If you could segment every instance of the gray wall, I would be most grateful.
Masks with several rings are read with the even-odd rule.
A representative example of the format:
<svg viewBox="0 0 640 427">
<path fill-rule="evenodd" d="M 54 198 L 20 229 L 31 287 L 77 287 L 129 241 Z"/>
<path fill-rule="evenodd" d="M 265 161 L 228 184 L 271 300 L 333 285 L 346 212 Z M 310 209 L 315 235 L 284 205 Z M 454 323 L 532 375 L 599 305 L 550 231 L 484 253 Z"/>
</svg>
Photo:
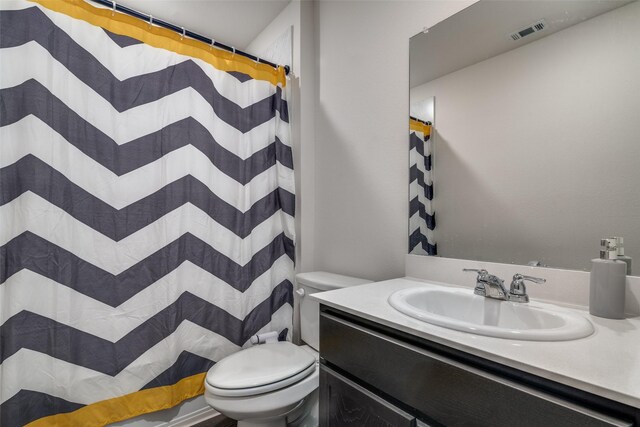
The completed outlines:
<svg viewBox="0 0 640 427">
<path fill-rule="evenodd" d="M 472 1 L 441 2 L 373 1 L 320 1 L 315 4 L 318 63 L 318 92 L 316 116 L 315 175 L 315 269 L 381 280 L 404 275 L 404 261 L 407 250 L 408 120 L 409 109 L 408 68 L 409 38 L 426 27 L 431 26 L 469 5 Z"/>
<path fill-rule="evenodd" d="M 597 257 L 600 237 L 624 235 L 627 255 L 640 257 L 640 142 L 638 128 L 640 109 L 640 2 L 636 2 L 546 37 L 535 42 L 435 80 L 412 90 L 412 102 L 435 95 L 437 116 L 434 161 L 435 208 L 438 221 L 436 235 L 440 256 L 521 264 L 537 258 L 550 266 L 579 269 L 590 267 L 589 259 Z"/>
</svg>

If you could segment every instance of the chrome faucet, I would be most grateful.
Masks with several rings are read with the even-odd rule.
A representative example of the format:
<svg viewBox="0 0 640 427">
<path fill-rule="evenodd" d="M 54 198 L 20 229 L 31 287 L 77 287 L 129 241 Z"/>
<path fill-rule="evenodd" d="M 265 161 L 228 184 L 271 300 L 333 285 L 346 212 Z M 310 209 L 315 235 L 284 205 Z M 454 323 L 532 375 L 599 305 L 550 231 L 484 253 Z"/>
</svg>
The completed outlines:
<svg viewBox="0 0 640 427">
<path fill-rule="evenodd" d="M 462 271 L 469 272 L 477 272 L 476 286 L 474 290 L 474 294 L 490 298 L 505 300 L 507 299 L 507 292 L 503 285 L 504 281 L 496 276 L 491 274 L 485 269 L 465 269 Z"/>
<path fill-rule="evenodd" d="M 490 298 L 508 301 L 524 303 L 529 302 L 529 298 L 526 292 L 526 288 L 524 281 L 530 281 L 536 283 L 545 283 L 546 279 L 527 276 L 519 274 L 514 275 L 508 293 L 504 286 L 504 281 L 496 276 L 491 274 L 486 269 L 463 269 L 463 271 L 477 273 L 476 285 L 474 290 L 474 294 Z"/>
</svg>

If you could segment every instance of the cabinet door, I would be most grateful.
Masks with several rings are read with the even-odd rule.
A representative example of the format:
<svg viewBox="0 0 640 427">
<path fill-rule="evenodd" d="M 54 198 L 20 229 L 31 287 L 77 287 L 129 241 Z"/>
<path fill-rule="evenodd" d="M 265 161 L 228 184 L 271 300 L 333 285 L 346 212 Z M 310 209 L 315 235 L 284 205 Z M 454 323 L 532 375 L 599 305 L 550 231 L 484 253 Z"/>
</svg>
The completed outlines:
<svg viewBox="0 0 640 427">
<path fill-rule="evenodd" d="M 374 389 L 383 390 L 385 394 L 427 416 L 436 423 L 447 426 L 536 427 L 619 427 L 640 426 L 632 421 L 635 417 L 601 412 L 601 408 L 592 408 L 488 372 L 372 330 L 325 312 L 320 317 L 321 333 L 321 357 L 333 366 L 362 381 Z"/>
<path fill-rule="evenodd" d="M 320 427 L 360 426 L 373 427 L 414 427 L 416 423 L 415 418 L 374 394 L 325 366 L 321 365 L 320 376 Z"/>
</svg>

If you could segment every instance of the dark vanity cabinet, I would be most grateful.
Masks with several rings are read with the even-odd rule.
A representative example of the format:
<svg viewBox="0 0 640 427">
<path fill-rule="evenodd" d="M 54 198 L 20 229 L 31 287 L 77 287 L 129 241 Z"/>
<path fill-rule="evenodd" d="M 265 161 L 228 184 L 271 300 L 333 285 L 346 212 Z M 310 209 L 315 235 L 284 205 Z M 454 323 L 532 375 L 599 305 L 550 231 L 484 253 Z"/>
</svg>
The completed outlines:
<svg viewBox="0 0 640 427">
<path fill-rule="evenodd" d="M 609 400 L 408 334 L 366 320 L 323 305 L 320 317 L 320 352 L 321 360 L 320 383 L 320 425 L 328 427 L 351 426 L 550 426 L 556 427 L 567 426 L 640 426 L 640 410 Z"/>
<path fill-rule="evenodd" d="M 321 391 L 320 399 L 323 410 L 323 425 L 330 426 L 364 426 L 397 427 L 414 427 L 416 422 L 415 417 L 391 404 L 379 396 L 327 367 L 322 365 L 320 373 Z"/>
</svg>

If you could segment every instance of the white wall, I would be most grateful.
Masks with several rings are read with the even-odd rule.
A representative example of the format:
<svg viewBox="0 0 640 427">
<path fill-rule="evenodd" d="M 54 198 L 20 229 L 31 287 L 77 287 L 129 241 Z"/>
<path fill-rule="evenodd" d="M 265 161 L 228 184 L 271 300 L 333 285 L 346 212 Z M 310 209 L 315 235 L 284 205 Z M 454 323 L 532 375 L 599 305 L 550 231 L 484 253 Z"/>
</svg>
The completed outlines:
<svg viewBox="0 0 640 427">
<path fill-rule="evenodd" d="M 410 108 L 410 116 L 420 119 L 420 120 L 434 122 L 435 104 L 435 100 L 433 96 L 429 97 L 428 96 L 420 99 L 411 99 Z"/>
<path fill-rule="evenodd" d="M 300 29 L 300 1 L 291 1 L 282 12 L 251 41 L 245 50 L 255 55 L 261 56 L 266 52 L 271 50 L 274 45 L 285 31 L 293 29 L 293 43 L 289 50 L 297 49 L 294 55 L 288 55 L 295 62 L 283 64 L 292 66 L 292 70 L 295 75 L 299 72 L 300 62 L 299 51 Z M 264 58 L 269 60 L 277 58 Z M 280 59 L 287 56 L 285 55 L 277 59 Z"/>
<path fill-rule="evenodd" d="M 598 256 L 600 238 L 615 235 L 625 236 L 626 254 L 640 257 L 640 193 L 638 189 L 640 149 L 637 127 L 640 108 L 640 51 L 637 44 L 640 39 L 640 2 L 634 2 L 524 46 L 442 77 L 412 90 L 412 103 L 435 95 L 437 116 L 434 161 L 434 207 L 438 221 L 436 231 L 439 255 L 446 257 L 521 264 L 536 260 L 553 267 L 590 269 L 590 259 Z"/>
<path fill-rule="evenodd" d="M 298 198 L 301 206 L 298 210 L 301 222 L 299 243 L 300 247 L 300 255 L 297 266 L 300 272 L 316 270 L 316 251 L 315 243 L 316 239 L 316 179 L 315 164 L 316 136 L 316 115 L 318 91 L 318 66 L 316 24 L 314 3 L 309 1 L 301 1 L 300 26 L 302 30 L 300 36 L 300 92 L 305 95 L 301 97 L 301 150 L 299 166 L 301 174 Z"/>
<path fill-rule="evenodd" d="M 315 269 L 381 280 L 404 275 L 404 259 L 407 252 L 408 204 L 407 197 L 408 175 L 407 165 L 408 157 L 407 126 L 409 110 L 409 38 L 469 5 L 474 1 L 320 1 L 315 4 L 318 63 L 318 92 L 316 116 L 315 177 Z"/>
</svg>

